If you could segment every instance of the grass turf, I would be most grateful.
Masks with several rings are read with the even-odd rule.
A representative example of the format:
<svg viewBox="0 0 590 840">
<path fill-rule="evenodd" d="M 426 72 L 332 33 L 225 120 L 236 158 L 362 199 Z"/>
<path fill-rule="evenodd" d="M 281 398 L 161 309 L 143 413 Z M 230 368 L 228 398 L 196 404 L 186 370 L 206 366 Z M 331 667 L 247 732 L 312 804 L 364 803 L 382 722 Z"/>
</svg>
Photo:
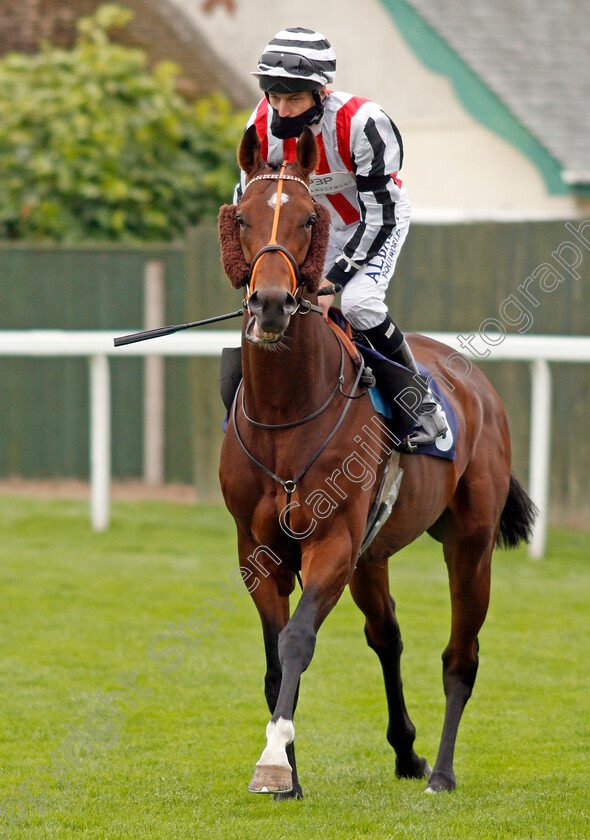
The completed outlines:
<svg viewBox="0 0 590 840">
<path fill-rule="evenodd" d="M 0 671 L 2 746 L 0 802 L 0 837 L 71 838 L 206 838 L 338 840 L 553 838 L 589 840 L 588 786 L 590 710 L 587 652 L 589 630 L 590 534 L 551 531 L 547 560 L 532 562 L 523 551 L 495 554 L 491 609 L 481 635 L 480 673 L 459 733 L 456 758 L 457 792 L 425 797 L 424 782 L 395 780 L 393 753 L 385 741 L 385 702 L 378 660 L 363 642 L 362 617 L 346 593 L 321 629 L 313 663 L 304 676 L 296 721 L 298 762 L 305 800 L 276 804 L 268 797 L 250 795 L 245 788 L 262 749 L 268 716 L 263 697 L 264 656 L 258 617 L 249 596 L 231 588 L 231 575 L 237 564 L 233 526 L 225 509 L 128 502 L 114 506 L 112 529 L 102 535 L 90 532 L 85 503 L 2 497 L 0 501 L 0 568 L 3 618 Z M 405 643 L 403 669 L 407 703 L 418 732 L 417 750 L 434 763 L 443 714 L 440 656 L 448 635 L 449 601 L 440 547 L 426 536 L 391 561 L 391 580 Z M 195 649 L 185 647 L 169 636 L 200 607 L 220 621 Z M 123 686 L 118 674 L 130 675 L 141 695 L 125 689 L 138 705 L 115 704 L 123 720 L 98 699 Z M 154 655 L 177 645 L 184 655 L 173 671 L 174 650 L 157 661 L 146 654 L 151 641 Z M 71 735 L 82 732 L 89 747 Z"/>
</svg>

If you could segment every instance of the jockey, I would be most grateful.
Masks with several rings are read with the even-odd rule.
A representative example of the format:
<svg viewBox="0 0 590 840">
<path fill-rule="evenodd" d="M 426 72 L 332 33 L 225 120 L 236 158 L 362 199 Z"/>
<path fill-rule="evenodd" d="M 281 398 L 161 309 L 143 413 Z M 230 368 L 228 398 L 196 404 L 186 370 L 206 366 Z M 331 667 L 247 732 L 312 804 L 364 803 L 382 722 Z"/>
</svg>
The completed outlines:
<svg viewBox="0 0 590 840">
<path fill-rule="evenodd" d="M 399 130 L 379 105 L 366 99 L 326 89 L 334 78 L 336 63 L 335 53 L 326 38 L 318 32 L 302 28 L 281 30 L 266 46 L 254 72 L 264 96 L 250 117 L 248 127 L 254 124 L 261 142 L 262 156 L 268 163 L 294 159 L 296 141 L 305 126 L 310 126 L 318 143 L 321 161 L 311 180 L 312 196 L 329 208 L 331 216 L 330 234 L 322 286 L 337 283 L 342 286 L 341 309 L 354 330 L 361 332 L 375 349 L 384 356 L 418 373 L 416 362 L 403 334 L 388 313 L 385 295 L 410 224 L 410 202 L 398 174 L 404 156 Z M 409 449 L 434 442 L 448 428 L 437 402 L 428 389 L 418 410 L 417 424 L 406 441 Z M 325 318 L 334 298 L 329 295 L 319 298 Z M 243 172 L 233 202 L 239 202 L 245 183 Z"/>
</svg>

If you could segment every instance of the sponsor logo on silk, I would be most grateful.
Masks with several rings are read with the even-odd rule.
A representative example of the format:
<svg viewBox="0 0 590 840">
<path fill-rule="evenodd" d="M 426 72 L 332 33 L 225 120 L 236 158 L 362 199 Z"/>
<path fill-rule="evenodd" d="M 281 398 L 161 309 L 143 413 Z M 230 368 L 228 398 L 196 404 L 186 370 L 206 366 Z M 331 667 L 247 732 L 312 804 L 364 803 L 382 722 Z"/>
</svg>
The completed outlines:
<svg viewBox="0 0 590 840">
<path fill-rule="evenodd" d="M 351 172 L 343 171 L 329 173 L 320 175 L 312 175 L 310 179 L 310 191 L 312 196 L 322 195 L 337 194 L 350 189 L 356 189 L 356 181 L 355 177 Z"/>
</svg>

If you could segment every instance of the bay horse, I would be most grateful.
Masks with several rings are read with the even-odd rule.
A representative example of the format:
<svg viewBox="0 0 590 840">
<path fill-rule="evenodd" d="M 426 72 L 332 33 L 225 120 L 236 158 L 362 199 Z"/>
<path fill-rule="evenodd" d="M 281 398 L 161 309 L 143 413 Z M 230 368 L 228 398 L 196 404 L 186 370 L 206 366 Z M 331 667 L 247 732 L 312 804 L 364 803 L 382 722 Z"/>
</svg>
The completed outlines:
<svg viewBox="0 0 590 840">
<path fill-rule="evenodd" d="M 478 633 L 485 619 L 489 599 L 491 555 L 497 542 L 511 548 L 530 536 L 534 520 L 534 506 L 512 473 L 508 424 L 498 396 L 480 370 L 474 368 L 466 380 L 457 379 L 447 391 L 458 418 L 456 461 L 402 452 L 403 479 L 392 513 L 371 544 L 359 557 L 368 516 L 391 449 L 385 424 L 374 423 L 375 410 L 350 356 L 344 352 L 317 305 L 329 225 L 329 211 L 310 197 L 309 179 L 319 160 L 314 134 L 307 128 L 297 141 L 295 159 L 279 168 L 264 162 L 254 127 L 245 132 L 238 151 L 239 166 L 246 174 L 246 187 L 240 202 L 220 209 L 219 232 L 224 270 L 235 287 L 246 286 L 242 349 L 243 381 L 234 401 L 221 453 L 220 480 L 225 502 L 236 523 L 241 573 L 261 618 L 266 657 L 265 694 L 271 717 L 266 729 L 267 742 L 249 785 L 251 792 L 275 793 L 275 799 L 302 798 L 295 760 L 293 720 L 301 677 L 313 658 L 317 632 L 347 586 L 365 617 L 365 639 L 381 661 L 388 708 L 387 738 L 395 752 L 397 777 L 427 778 L 426 792 L 450 791 L 456 786 L 453 764 L 455 742 L 463 709 L 472 692 L 478 666 Z M 442 655 L 446 705 L 441 742 L 433 770 L 414 750 L 415 729 L 406 709 L 400 671 L 401 637 L 388 580 L 388 558 L 426 532 L 441 542 L 448 571 L 452 611 L 450 639 Z M 451 348 L 416 334 L 408 338 L 415 356 L 434 374 L 443 373 Z M 290 618 L 289 599 L 299 575 L 303 592 Z M 371 428 L 373 434 L 361 453 L 362 430 Z"/>
</svg>

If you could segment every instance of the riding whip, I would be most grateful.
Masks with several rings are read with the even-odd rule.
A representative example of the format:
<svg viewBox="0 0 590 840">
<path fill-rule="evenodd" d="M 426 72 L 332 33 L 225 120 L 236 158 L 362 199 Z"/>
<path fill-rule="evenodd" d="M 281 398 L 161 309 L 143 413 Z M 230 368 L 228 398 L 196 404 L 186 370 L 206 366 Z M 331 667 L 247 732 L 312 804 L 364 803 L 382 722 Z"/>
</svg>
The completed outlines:
<svg viewBox="0 0 590 840">
<path fill-rule="evenodd" d="M 244 309 L 242 308 L 237 311 L 197 321 L 179 325 L 173 325 L 142 331 L 135 333 L 114 338 L 114 346 L 117 347 L 175 333 L 183 330 L 237 317 L 243 314 Z M 341 290 L 340 284 L 332 284 L 321 288 L 318 292 L 318 296 L 336 294 Z"/>
</svg>

